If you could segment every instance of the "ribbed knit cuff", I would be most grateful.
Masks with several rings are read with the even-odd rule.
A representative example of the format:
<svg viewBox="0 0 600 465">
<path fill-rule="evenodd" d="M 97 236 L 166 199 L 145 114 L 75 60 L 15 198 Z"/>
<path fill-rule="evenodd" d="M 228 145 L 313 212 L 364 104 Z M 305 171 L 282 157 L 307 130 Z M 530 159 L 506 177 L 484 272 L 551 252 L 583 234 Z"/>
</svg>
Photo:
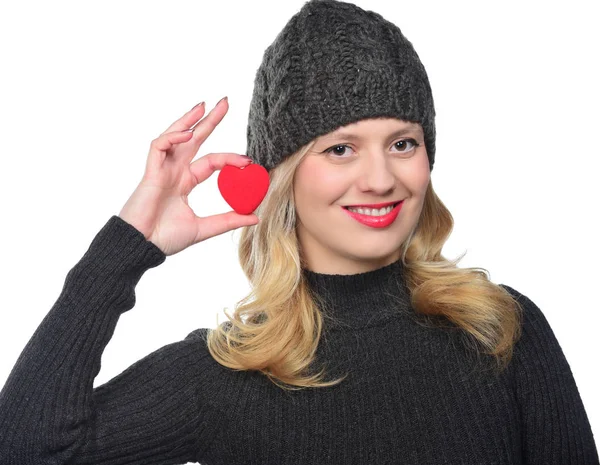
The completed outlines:
<svg viewBox="0 0 600 465">
<path fill-rule="evenodd" d="M 113 215 L 96 235 L 88 249 L 72 271 L 76 273 L 83 271 L 97 275 L 106 276 L 113 276 L 121 278 L 130 278 L 135 285 L 146 270 L 157 266 L 166 260 L 166 256 L 163 251 L 145 237 L 140 231 L 117 215 Z"/>
</svg>

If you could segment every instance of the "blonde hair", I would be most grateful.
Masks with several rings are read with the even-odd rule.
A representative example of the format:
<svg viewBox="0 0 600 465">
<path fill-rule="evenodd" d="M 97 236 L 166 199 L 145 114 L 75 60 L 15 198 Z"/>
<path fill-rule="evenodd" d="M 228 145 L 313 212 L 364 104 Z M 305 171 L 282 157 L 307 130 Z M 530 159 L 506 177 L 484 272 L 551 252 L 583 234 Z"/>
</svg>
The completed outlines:
<svg viewBox="0 0 600 465">
<path fill-rule="evenodd" d="M 303 262 L 296 232 L 296 216 L 293 198 L 293 180 L 296 169 L 313 145 L 313 140 L 271 170 L 269 191 L 256 212 L 261 221 L 256 225 L 242 228 L 238 253 L 241 266 L 253 290 L 236 304 L 233 315 L 225 312 L 228 320 L 207 332 L 207 348 L 216 362 L 234 370 L 253 370 L 261 372 L 280 388 L 292 390 L 310 387 L 328 387 L 342 382 L 347 375 L 331 381 L 324 381 L 324 369 L 311 373 L 317 347 L 324 328 L 324 321 L 328 316 L 325 306 L 311 291 L 302 273 Z M 442 256 L 441 251 L 453 228 L 453 217 L 433 190 L 430 181 L 419 221 L 403 245 L 402 258 L 404 275 L 414 311 L 432 324 L 438 325 L 431 317 L 443 317 L 460 329 L 474 352 L 490 355 L 500 370 L 506 368 L 512 356 L 514 344 L 521 334 L 521 307 L 508 291 L 490 281 L 488 272 L 481 268 L 459 269 L 456 265 L 462 256 L 452 262 Z"/>
</svg>

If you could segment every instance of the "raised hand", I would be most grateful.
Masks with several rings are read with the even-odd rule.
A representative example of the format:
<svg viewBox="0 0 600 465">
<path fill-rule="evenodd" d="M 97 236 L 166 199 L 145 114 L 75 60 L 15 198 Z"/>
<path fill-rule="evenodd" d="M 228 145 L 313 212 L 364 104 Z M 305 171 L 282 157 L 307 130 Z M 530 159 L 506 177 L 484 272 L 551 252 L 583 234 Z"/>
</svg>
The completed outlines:
<svg viewBox="0 0 600 465">
<path fill-rule="evenodd" d="M 199 148 L 221 121 L 228 110 L 228 102 L 226 97 L 219 101 L 207 116 L 203 118 L 205 111 L 204 102 L 194 107 L 171 125 L 158 137 L 152 141 L 143 178 L 118 215 L 141 232 L 167 255 L 172 255 L 194 244 L 209 238 L 240 227 L 258 224 L 258 217 L 254 214 L 242 215 L 232 211 L 203 218 L 197 216 L 188 204 L 188 196 L 192 189 L 226 165 L 241 167 L 248 165 L 252 161 L 241 155 L 233 153 L 210 153 L 192 162 Z"/>
</svg>

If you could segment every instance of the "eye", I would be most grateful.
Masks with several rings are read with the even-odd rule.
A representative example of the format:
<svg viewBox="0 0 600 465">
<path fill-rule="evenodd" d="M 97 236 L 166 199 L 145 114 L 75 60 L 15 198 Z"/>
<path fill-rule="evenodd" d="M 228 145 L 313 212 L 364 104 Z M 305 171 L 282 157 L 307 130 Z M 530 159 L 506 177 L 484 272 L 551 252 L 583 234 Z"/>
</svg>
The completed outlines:
<svg viewBox="0 0 600 465">
<path fill-rule="evenodd" d="M 416 140 L 412 138 L 402 139 L 392 145 L 400 149 L 400 153 L 407 153 L 420 145 Z M 335 158 L 349 158 L 342 156 L 345 152 L 345 148 L 351 148 L 345 144 L 341 144 L 330 147 L 321 153 L 331 154 Z M 411 144 L 410 148 L 406 150 L 407 143 Z"/>
<path fill-rule="evenodd" d="M 349 145 L 345 145 L 341 144 L 343 145 L 337 145 L 325 150 L 323 153 L 325 153 L 335 155 L 334 158 L 346 158 L 344 157 L 339 157 L 336 155 L 341 155 L 345 152 L 345 148 L 349 148 Z M 342 151 L 341 152 L 337 149 L 342 149 Z"/>
<path fill-rule="evenodd" d="M 398 141 L 393 145 L 396 146 L 398 145 L 396 144 L 403 144 L 403 147 L 406 147 L 406 143 L 409 142 L 413 147 L 414 148 L 418 147 L 420 145 L 415 139 L 411 138 L 407 139 L 402 139 Z M 408 150 L 404 150 L 403 153 L 410 151 L 412 148 Z"/>
</svg>

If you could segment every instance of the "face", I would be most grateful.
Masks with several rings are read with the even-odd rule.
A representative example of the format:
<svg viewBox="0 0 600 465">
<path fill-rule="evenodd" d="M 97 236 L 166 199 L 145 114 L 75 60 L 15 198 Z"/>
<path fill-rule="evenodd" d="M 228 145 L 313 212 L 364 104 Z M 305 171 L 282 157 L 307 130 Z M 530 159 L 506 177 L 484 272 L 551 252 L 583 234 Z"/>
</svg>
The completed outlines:
<svg viewBox="0 0 600 465">
<path fill-rule="evenodd" d="M 319 138 L 296 170 L 294 177 L 294 200 L 297 217 L 297 231 L 302 254 L 309 269 L 318 273 L 335 274 L 354 274 L 373 270 L 392 263 L 401 257 L 401 246 L 417 223 L 421 213 L 430 176 L 429 164 L 421 125 L 393 118 L 376 118 L 362 120 L 340 128 Z M 355 219 L 345 207 L 399 202 L 403 201 L 394 220 L 388 215 L 377 217 L 363 215 L 375 212 L 363 210 Z"/>
</svg>

